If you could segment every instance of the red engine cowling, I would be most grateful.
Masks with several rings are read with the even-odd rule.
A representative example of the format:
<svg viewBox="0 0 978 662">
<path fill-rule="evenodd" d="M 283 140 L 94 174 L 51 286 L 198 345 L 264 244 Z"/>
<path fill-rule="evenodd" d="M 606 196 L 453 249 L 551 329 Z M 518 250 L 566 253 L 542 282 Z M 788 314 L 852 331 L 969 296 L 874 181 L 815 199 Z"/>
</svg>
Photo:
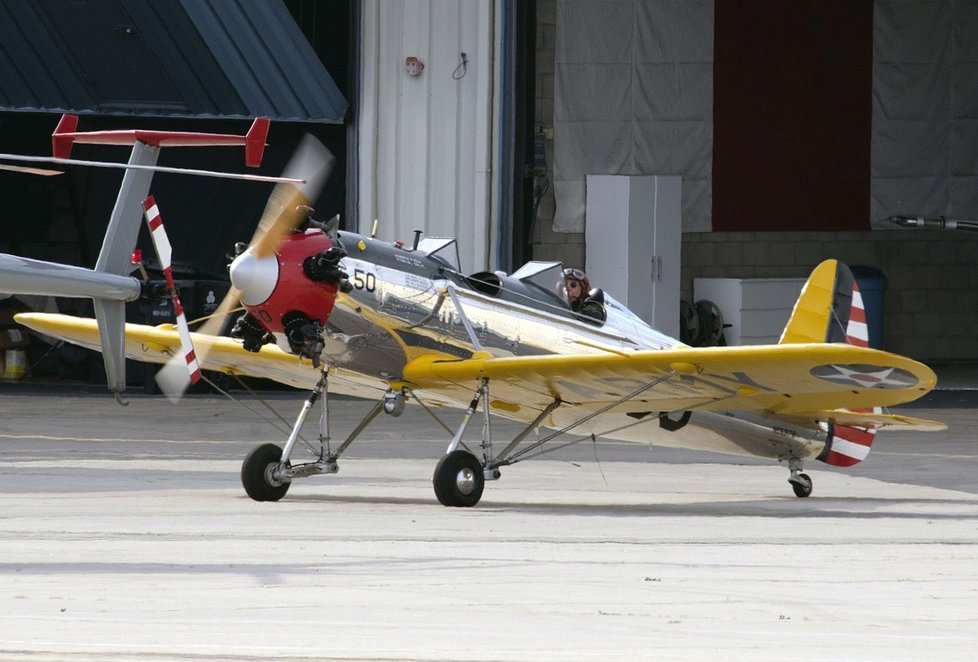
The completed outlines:
<svg viewBox="0 0 978 662">
<path fill-rule="evenodd" d="M 284 332 L 282 317 L 291 312 L 300 311 L 313 321 L 325 325 L 333 308 L 337 294 L 337 286 L 331 283 L 313 280 L 305 272 L 303 265 L 305 259 L 331 248 L 332 244 L 329 239 L 322 231 L 313 229 L 287 237 L 283 240 L 275 256 L 275 265 L 269 258 L 253 259 L 262 263 L 252 276 L 237 278 L 243 281 L 240 286 L 235 283 L 243 292 L 242 301 L 246 309 L 269 331 L 277 333 Z M 234 272 L 237 262 L 232 267 L 232 282 L 236 281 Z M 263 300 L 255 301 L 270 291 Z M 239 266 L 239 272 L 248 267 Z M 274 277 L 274 283 L 269 282 Z"/>
</svg>

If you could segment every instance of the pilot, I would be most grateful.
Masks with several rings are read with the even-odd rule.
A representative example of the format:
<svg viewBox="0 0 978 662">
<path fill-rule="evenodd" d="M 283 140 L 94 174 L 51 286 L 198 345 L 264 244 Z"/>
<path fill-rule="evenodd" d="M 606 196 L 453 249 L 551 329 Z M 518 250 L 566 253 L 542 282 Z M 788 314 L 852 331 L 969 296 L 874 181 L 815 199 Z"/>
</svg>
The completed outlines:
<svg viewBox="0 0 978 662">
<path fill-rule="evenodd" d="M 562 281 L 559 286 L 568 303 L 577 316 L 589 322 L 600 324 L 606 320 L 607 315 L 604 303 L 604 295 L 602 290 L 598 288 L 591 288 L 589 280 L 585 272 L 578 269 L 567 268 L 562 271 Z"/>
</svg>

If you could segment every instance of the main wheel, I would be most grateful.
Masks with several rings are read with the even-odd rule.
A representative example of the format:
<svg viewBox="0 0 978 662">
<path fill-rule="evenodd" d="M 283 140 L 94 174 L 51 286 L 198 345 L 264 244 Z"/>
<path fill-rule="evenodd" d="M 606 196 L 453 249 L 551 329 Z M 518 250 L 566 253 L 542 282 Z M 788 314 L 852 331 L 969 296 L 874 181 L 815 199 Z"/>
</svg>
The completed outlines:
<svg viewBox="0 0 978 662">
<path fill-rule="evenodd" d="M 795 495 L 800 498 L 804 498 L 811 495 L 813 488 L 813 483 L 810 477 L 804 473 L 800 473 L 796 476 L 800 481 L 789 481 L 791 484 Z"/>
<path fill-rule="evenodd" d="M 433 476 L 433 482 L 434 490 L 439 502 L 446 506 L 453 507 L 470 507 L 476 505 L 482 497 L 485 481 L 482 465 L 475 456 L 465 450 L 456 450 L 444 456 L 437 464 Z"/>
<path fill-rule="evenodd" d="M 264 444 L 251 451 L 244 460 L 241 470 L 241 480 L 245 490 L 249 497 L 257 501 L 276 501 L 284 497 L 290 487 L 291 481 L 276 479 L 274 473 L 280 462 L 282 454 L 282 449 L 274 444 Z"/>
</svg>

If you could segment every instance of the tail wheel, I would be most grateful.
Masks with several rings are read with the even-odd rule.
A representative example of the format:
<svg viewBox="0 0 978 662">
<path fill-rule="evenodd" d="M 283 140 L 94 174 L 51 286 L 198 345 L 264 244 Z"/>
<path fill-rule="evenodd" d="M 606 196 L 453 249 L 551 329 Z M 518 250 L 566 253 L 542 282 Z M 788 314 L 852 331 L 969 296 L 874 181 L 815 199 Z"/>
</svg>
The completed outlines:
<svg viewBox="0 0 978 662">
<path fill-rule="evenodd" d="M 256 501 L 276 501 L 285 496 L 291 484 L 290 481 L 275 476 L 281 460 L 282 449 L 274 444 L 266 444 L 256 448 L 249 453 L 242 464 L 241 473 L 241 480 L 245 490 L 249 497 Z"/>
<path fill-rule="evenodd" d="M 810 477 L 804 473 L 799 473 L 790 480 L 795 495 L 800 498 L 804 498 L 811 495 L 813 488 L 813 483 Z"/>
<path fill-rule="evenodd" d="M 485 480 L 482 465 L 476 457 L 467 451 L 457 450 L 446 455 L 438 462 L 433 475 L 433 484 L 436 497 L 441 504 L 451 507 L 470 507 L 476 505 L 481 498 L 484 488 Z"/>
</svg>

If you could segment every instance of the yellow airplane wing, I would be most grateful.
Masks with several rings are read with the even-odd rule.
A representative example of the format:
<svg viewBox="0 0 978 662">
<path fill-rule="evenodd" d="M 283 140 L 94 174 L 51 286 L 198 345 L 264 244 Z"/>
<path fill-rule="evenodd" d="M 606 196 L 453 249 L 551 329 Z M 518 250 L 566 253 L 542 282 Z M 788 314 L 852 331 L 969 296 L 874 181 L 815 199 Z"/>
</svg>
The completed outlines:
<svg viewBox="0 0 978 662">
<path fill-rule="evenodd" d="M 755 411 L 801 421 L 823 420 L 845 425 L 926 429 L 943 429 L 942 423 L 896 415 L 842 410 L 890 406 L 914 400 L 933 388 L 937 377 L 926 365 L 894 354 L 846 345 L 817 343 L 750 347 L 679 348 L 671 350 L 497 358 L 485 354 L 459 361 L 439 355 L 425 355 L 406 364 L 403 379 L 412 389 L 465 406 L 481 378 L 490 378 L 491 406 L 514 418 L 529 420 L 556 399 L 585 413 L 611 406 L 611 412 L 681 411 L 686 409 Z M 202 369 L 269 379 L 304 389 L 313 388 L 320 374 L 308 362 L 269 344 L 258 353 L 249 352 L 231 338 L 193 334 L 192 339 L 204 361 Z M 176 327 L 126 324 L 126 357 L 150 363 L 166 363 L 181 346 Z M 96 320 L 56 314 L 23 313 L 16 316 L 17 321 L 33 329 L 98 351 L 100 346 Z M 343 369 L 331 371 L 331 389 L 343 394 L 377 398 L 389 387 L 385 381 Z"/>
<path fill-rule="evenodd" d="M 485 355 L 459 361 L 424 356 L 408 363 L 403 378 L 414 387 L 442 393 L 461 401 L 468 399 L 481 378 L 489 378 L 492 406 L 515 413 L 527 408 L 538 412 L 556 400 L 594 412 L 611 405 L 610 411 L 631 412 L 698 410 L 739 410 L 784 416 L 808 416 L 830 410 L 894 405 L 917 399 L 933 388 L 937 378 L 929 367 L 907 358 L 877 350 L 841 344 L 820 343 L 745 347 L 680 348 L 658 351 L 496 358 Z"/>
<path fill-rule="evenodd" d="M 266 345 L 257 354 L 248 351 L 231 338 L 190 333 L 199 356 L 206 356 L 200 368 L 229 374 L 263 378 L 305 389 L 313 389 L 319 378 L 319 372 L 313 368 L 310 361 L 285 352 L 274 345 Z M 125 324 L 126 339 L 125 346 L 127 358 L 145 362 L 163 364 L 180 351 L 180 338 L 175 326 L 169 325 L 153 326 Z M 58 314 L 22 313 L 15 316 L 16 321 L 41 333 L 65 340 L 100 352 L 100 338 L 95 320 Z M 349 371 L 339 370 L 330 372 L 330 389 L 346 395 L 374 398 L 379 398 L 387 388 L 386 382 Z"/>
</svg>

